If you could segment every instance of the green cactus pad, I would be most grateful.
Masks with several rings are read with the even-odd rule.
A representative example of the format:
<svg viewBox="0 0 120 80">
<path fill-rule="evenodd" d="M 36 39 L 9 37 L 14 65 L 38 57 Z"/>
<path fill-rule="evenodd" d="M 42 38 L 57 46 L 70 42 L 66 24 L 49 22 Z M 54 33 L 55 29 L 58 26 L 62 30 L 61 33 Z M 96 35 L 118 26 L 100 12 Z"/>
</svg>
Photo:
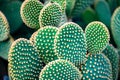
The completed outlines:
<svg viewBox="0 0 120 80">
<path fill-rule="evenodd" d="M 42 70 L 40 74 L 39 80 L 81 80 L 81 78 L 82 76 L 80 71 L 71 63 L 67 61 L 63 60 L 56 60 L 54 61 L 53 61 L 47 64 Z"/>
<path fill-rule="evenodd" d="M 0 57 L 2 57 L 2 58 L 7 60 L 8 58 L 9 49 L 14 40 L 13 39 L 11 36 L 10 38 L 4 41 L 0 42 Z"/>
<path fill-rule="evenodd" d="M 66 0 L 50 0 L 51 2 L 55 2 L 59 4 L 62 8 L 62 12 L 64 13 L 66 8 Z"/>
<path fill-rule="evenodd" d="M 96 0 L 95 3 L 95 9 L 97 13 L 99 20 L 102 22 L 110 29 L 110 26 L 111 14 L 110 8 L 108 4 L 105 0 Z M 102 12 L 101 13 L 101 11 L 102 11 Z M 106 14 L 107 14 L 107 15 L 106 16 Z"/>
<path fill-rule="evenodd" d="M 111 21 L 111 29 L 113 36 L 115 42 L 118 48 L 119 47 L 120 49 L 120 7 L 119 7 L 114 11 Z"/>
<path fill-rule="evenodd" d="M 28 40 L 23 38 L 19 38 L 21 39 L 16 40 L 12 45 L 9 52 L 8 60 L 9 64 L 8 65 L 8 69 L 10 76 L 13 80 L 22 80 L 20 79 L 25 80 L 38 80 L 39 74 L 42 68 L 43 68 L 43 64 L 38 52 L 37 51 L 33 44 Z"/>
<path fill-rule="evenodd" d="M 54 26 L 58 27 L 59 23 L 60 23 L 62 14 L 62 10 L 60 5 L 56 3 L 49 3 L 45 6 L 44 6 L 40 13 L 39 18 L 39 22 L 41 27 L 48 26 Z"/>
<path fill-rule="evenodd" d="M 39 21 L 39 16 L 40 12 L 43 7 L 43 4 L 37 0 L 25 0 L 22 5 L 21 7 L 21 11 L 20 11 L 22 19 L 27 26 L 34 29 L 39 29 L 40 28 Z"/>
<path fill-rule="evenodd" d="M 86 35 L 87 47 L 89 53 L 95 54 L 100 52 L 105 49 L 107 45 L 109 42 L 110 37 L 109 32 L 107 28 L 103 23 L 96 21 L 89 23 L 86 28 L 85 31 Z"/>
<path fill-rule="evenodd" d="M 58 30 L 56 27 L 49 26 L 45 26 L 47 27 L 44 27 L 38 30 L 35 35 L 34 38 L 34 43 L 37 48 L 38 49 L 41 56 L 44 62 L 47 63 L 52 61 L 58 59 L 56 55 L 55 56 L 54 47 L 54 40 L 56 33 Z"/>
<path fill-rule="evenodd" d="M 91 5 L 94 1 L 95 0 L 76 0 L 75 3 L 75 5 L 72 12 L 73 17 L 79 17 L 82 10 L 83 12 L 84 10 L 85 9 Z"/>
<path fill-rule="evenodd" d="M 0 42 L 7 39 L 9 35 L 9 25 L 7 20 L 3 13 L 0 11 Z"/>
<path fill-rule="evenodd" d="M 83 80 L 113 80 L 112 77 L 112 69 L 111 64 L 109 60 L 104 54 L 100 53 L 101 54 L 89 55 L 88 58 L 87 63 L 86 61 L 85 65 L 83 65 L 81 69 L 83 76 Z"/>
<path fill-rule="evenodd" d="M 108 45 L 104 51 L 103 52 L 108 58 L 110 61 L 112 65 L 112 70 L 113 76 L 113 80 L 117 80 L 118 76 L 119 66 L 119 55 L 117 51 L 112 45 Z"/>
<path fill-rule="evenodd" d="M 87 54 L 86 49 L 86 42 L 84 33 L 81 27 L 78 25 L 72 22 L 68 22 L 61 26 L 56 34 L 55 41 L 54 41 L 55 43 L 54 44 L 55 52 L 59 58 L 65 59 L 68 60 L 73 63 L 77 66 L 80 66 L 80 64 L 84 63 L 86 59 L 86 52 Z"/>
<path fill-rule="evenodd" d="M 16 32 L 21 26 L 23 24 L 22 20 L 20 16 L 20 7 L 22 3 L 21 1 L 10 1 L 4 4 L 0 5 L 0 9 L 5 15 L 9 23 L 10 27 L 10 33 L 12 34 Z"/>
</svg>

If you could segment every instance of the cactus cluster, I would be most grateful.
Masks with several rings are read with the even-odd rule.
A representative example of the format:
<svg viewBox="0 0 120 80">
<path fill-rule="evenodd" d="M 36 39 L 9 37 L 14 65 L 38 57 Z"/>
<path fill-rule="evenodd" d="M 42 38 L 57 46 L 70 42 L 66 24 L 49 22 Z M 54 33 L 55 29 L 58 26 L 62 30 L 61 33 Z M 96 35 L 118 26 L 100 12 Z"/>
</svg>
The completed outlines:
<svg viewBox="0 0 120 80">
<path fill-rule="evenodd" d="M 120 6 L 115 10 L 116 7 L 120 4 L 113 0 L 15 0 L 17 1 L 11 0 L 6 0 L 4 1 L 0 1 L 1 6 L 0 7 L 0 57 L 7 60 L 8 58 L 8 68 L 9 78 L 12 80 L 117 80 L 119 71 L 119 62 L 120 58 L 118 54 L 120 45 L 119 33 L 120 31 L 119 24 Z M 110 7 L 114 4 L 111 2 L 116 3 L 114 7 Z M 113 9 L 114 11 L 113 15 L 111 19 L 111 17 Z M 112 43 L 114 46 L 109 45 Z M 5 14 L 9 12 L 11 14 Z M 115 40 L 115 44 L 114 41 L 112 41 Z"/>
</svg>

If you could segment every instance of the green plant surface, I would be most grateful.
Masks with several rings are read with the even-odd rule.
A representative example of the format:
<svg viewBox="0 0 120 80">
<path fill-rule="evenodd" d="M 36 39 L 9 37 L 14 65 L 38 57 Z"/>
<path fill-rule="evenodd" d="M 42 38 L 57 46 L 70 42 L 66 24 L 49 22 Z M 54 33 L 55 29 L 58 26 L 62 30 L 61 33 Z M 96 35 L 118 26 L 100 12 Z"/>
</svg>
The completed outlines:
<svg viewBox="0 0 120 80">
<path fill-rule="evenodd" d="M 73 63 L 77 66 L 79 66 L 85 62 L 86 60 L 86 53 L 87 55 L 86 46 L 86 42 L 85 35 L 81 27 L 75 23 L 71 22 L 67 22 L 69 23 L 66 23 L 60 27 L 56 34 L 54 42 L 54 46 L 55 52 L 56 53 L 58 57 L 63 59 L 68 60 Z"/>
<path fill-rule="evenodd" d="M 29 27 L 35 29 L 39 29 L 40 28 L 39 21 L 39 16 L 40 12 L 43 7 L 43 4 L 37 0 L 26 0 L 22 3 L 21 10 L 20 11 L 23 22 Z"/>
<path fill-rule="evenodd" d="M 118 80 L 118 76 L 119 68 L 119 55 L 116 49 L 110 44 L 105 48 L 105 50 L 103 52 L 108 58 L 110 61 L 112 65 L 112 68 L 113 80 Z"/>
<path fill-rule="evenodd" d="M 38 50 L 40 55 L 41 55 L 41 57 L 46 64 L 54 60 L 58 59 L 57 55 L 55 55 L 54 48 L 54 41 L 56 33 L 58 30 L 56 27 L 49 26 L 45 26 L 47 27 L 44 27 L 40 29 L 36 32 L 34 37 L 34 41 L 33 41 Z"/>
<path fill-rule="evenodd" d="M 0 42 L 6 40 L 8 38 L 9 34 L 10 30 L 9 32 L 10 28 L 9 30 L 9 25 L 7 20 L 4 14 L 0 11 Z"/>
<path fill-rule="evenodd" d="M 120 7 L 118 7 L 114 12 L 111 19 L 111 29 L 114 40 L 118 48 L 120 48 L 120 24 L 119 26 L 120 22 Z"/>
<path fill-rule="evenodd" d="M 39 22 L 41 27 L 48 26 L 54 26 L 58 27 L 61 20 L 62 13 L 62 9 L 60 5 L 57 3 L 48 3 L 48 4 L 44 6 L 42 10 L 40 12 L 39 18 Z"/>
<path fill-rule="evenodd" d="M 8 69 L 11 79 L 16 80 L 38 80 L 39 74 L 42 68 L 43 68 L 43 64 L 38 52 L 34 45 L 28 40 L 23 38 L 19 38 L 21 39 L 18 39 L 14 42 L 13 43 L 11 46 L 8 57 L 8 63 L 9 61 L 8 68 Z"/>
<path fill-rule="evenodd" d="M 6 60 L 8 60 L 8 55 L 10 47 L 14 41 L 14 40 L 11 36 L 10 38 L 4 41 L 0 42 L 0 57 L 1 57 Z"/>
<path fill-rule="evenodd" d="M 105 0 L 96 0 L 95 3 L 94 7 L 95 5 L 95 9 L 97 13 L 97 15 L 99 19 L 99 21 L 103 22 L 108 28 L 109 29 L 110 29 L 110 25 L 111 17 L 111 13 L 110 8 L 108 4 Z M 102 12 L 101 13 L 101 11 L 102 11 Z M 106 16 L 106 14 L 107 14 L 107 15 Z"/>
<path fill-rule="evenodd" d="M 39 77 L 39 80 L 81 80 L 82 76 L 81 72 L 71 63 L 65 60 L 56 60 L 54 61 L 53 61 L 47 64 L 42 70 Z"/>
<path fill-rule="evenodd" d="M 85 30 L 87 45 L 87 49 L 90 54 L 95 54 L 100 52 L 104 50 L 109 42 L 110 38 L 109 32 L 107 28 L 103 23 L 98 21 L 94 21 L 94 22 L 89 23 L 86 28 Z"/>
<path fill-rule="evenodd" d="M 0 8 L 0 9 L 5 15 L 9 23 L 10 29 L 10 33 L 12 34 L 16 32 L 21 26 L 23 22 L 22 21 L 21 17 L 20 16 L 20 7 L 22 3 L 21 1 L 10 1 L 6 3 L 1 5 Z"/>
<path fill-rule="evenodd" d="M 88 59 L 85 64 L 86 65 L 83 65 L 81 69 L 83 76 L 83 78 L 82 76 L 83 80 L 113 80 L 112 77 L 112 69 L 111 64 L 109 60 L 103 53 L 98 53 L 100 54 L 90 55 L 89 54 Z"/>
</svg>

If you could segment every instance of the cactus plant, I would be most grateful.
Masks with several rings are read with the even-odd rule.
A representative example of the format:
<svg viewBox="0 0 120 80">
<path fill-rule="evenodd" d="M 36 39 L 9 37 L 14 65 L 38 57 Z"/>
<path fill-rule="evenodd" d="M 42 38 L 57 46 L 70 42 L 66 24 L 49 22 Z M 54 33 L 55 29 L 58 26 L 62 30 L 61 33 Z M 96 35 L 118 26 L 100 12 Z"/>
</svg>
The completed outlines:
<svg viewBox="0 0 120 80">
<path fill-rule="evenodd" d="M 3 4 L 0 6 L 0 10 L 4 13 L 9 23 L 10 27 L 10 33 L 12 34 L 16 32 L 21 26 L 23 22 L 22 21 L 21 17 L 20 16 L 20 7 L 22 3 L 21 1 L 10 1 L 8 2 L 7 2 Z"/>
<path fill-rule="evenodd" d="M 40 12 L 43 7 L 43 4 L 37 0 L 25 0 L 22 4 L 20 12 L 21 14 L 22 19 L 26 25 L 30 27 L 31 28 L 35 29 L 39 29 L 40 28 L 39 21 L 39 16 Z"/>
<path fill-rule="evenodd" d="M 105 49 L 107 45 L 109 42 L 110 37 L 109 32 L 107 28 L 103 23 L 96 21 L 89 23 L 86 28 L 85 31 L 87 44 L 87 48 L 89 53 L 94 54 L 98 53 Z"/>
<path fill-rule="evenodd" d="M 8 60 L 8 55 L 11 44 L 15 41 L 14 40 L 12 37 L 8 38 L 7 40 L 0 42 L 0 57 L 1 57 L 6 60 Z"/>
<path fill-rule="evenodd" d="M 112 77 L 112 69 L 111 64 L 109 60 L 103 53 L 101 53 L 97 54 L 93 55 L 93 54 L 88 56 L 88 60 L 86 61 L 85 65 L 83 65 L 81 69 L 83 76 L 83 80 L 113 80 Z"/>
<path fill-rule="evenodd" d="M 61 6 L 57 3 L 49 3 L 45 6 L 44 6 L 40 13 L 39 18 L 39 22 L 41 27 L 48 26 L 54 26 L 58 27 L 59 23 L 60 23 L 62 14 L 62 10 Z"/>
<path fill-rule="evenodd" d="M 56 34 L 54 42 L 54 46 L 55 52 L 59 58 L 65 59 L 71 61 L 69 62 L 73 62 L 76 66 L 80 66 L 80 64 L 82 64 L 85 62 L 86 58 L 86 52 L 87 54 L 86 49 L 86 42 L 84 33 L 81 27 L 78 25 L 72 22 L 67 22 L 69 23 L 66 23 L 60 27 Z"/>
<path fill-rule="evenodd" d="M 40 29 L 36 32 L 34 37 L 34 41 L 33 41 L 35 45 L 39 51 L 39 53 L 41 56 L 41 57 L 46 64 L 49 62 L 53 61 L 54 60 L 58 59 L 56 55 L 55 56 L 54 47 L 54 40 L 56 33 L 58 30 L 56 27 L 49 26 L 45 26 L 47 27 L 44 27 Z"/>
<path fill-rule="evenodd" d="M 97 13 L 99 20 L 99 21 L 103 22 L 110 30 L 110 26 L 111 14 L 110 8 L 108 4 L 105 0 L 98 0 L 96 1 L 95 2 L 95 9 Z M 101 11 L 102 11 L 102 12 L 101 13 Z M 106 14 L 107 14 L 107 15 L 106 16 Z"/>
<path fill-rule="evenodd" d="M 39 77 L 39 80 L 81 80 L 82 76 L 81 72 L 71 63 L 65 60 L 56 60 L 54 61 L 53 61 L 47 64 L 42 70 Z"/>
<path fill-rule="evenodd" d="M 6 40 L 8 38 L 9 34 L 9 25 L 6 18 L 2 12 L 0 10 L 0 42 Z"/>
<path fill-rule="evenodd" d="M 22 38 L 18 39 L 12 44 L 12 45 L 10 49 L 8 59 L 9 62 L 8 67 L 9 65 L 8 69 L 11 79 L 16 80 L 21 80 L 19 79 L 26 80 L 34 80 L 38 79 L 39 73 L 43 67 L 42 61 L 40 57 L 38 52 L 34 46 L 29 40 Z"/>
<path fill-rule="evenodd" d="M 113 36 L 114 39 L 117 46 L 118 47 L 120 48 L 120 36 L 119 38 L 120 30 L 120 24 L 119 26 L 120 22 L 120 7 L 118 7 L 114 12 L 112 16 L 111 23 L 111 29 Z"/>
<path fill-rule="evenodd" d="M 112 45 L 108 45 L 103 52 L 108 58 L 110 61 L 112 65 L 112 68 L 113 80 L 117 80 L 118 76 L 119 66 L 119 55 L 117 51 Z"/>
</svg>

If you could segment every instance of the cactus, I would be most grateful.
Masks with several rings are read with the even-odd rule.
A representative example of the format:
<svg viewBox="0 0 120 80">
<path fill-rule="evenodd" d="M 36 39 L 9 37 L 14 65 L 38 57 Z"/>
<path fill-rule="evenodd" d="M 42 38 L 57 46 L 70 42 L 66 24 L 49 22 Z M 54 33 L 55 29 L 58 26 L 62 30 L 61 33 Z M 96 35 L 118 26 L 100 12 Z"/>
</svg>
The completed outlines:
<svg viewBox="0 0 120 80">
<path fill-rule="evenodd" d="M 72 16 L 75 17 L 79 17 L 81 12 L 82 11 L 91 5 L 94 1 L 95 0 L 76 0 L 75 3 L 75 5 L 72 12 Z"/>
<path fill-rule="evenodd" d="M 118 48 L 120 48 L 120 36 L 119 38 L 120 32 L 120 24 L 119 26 L 120 22 L 120 7 L 118 7 L 114 12 L 111 19 L 111 29 L 114 40 Z"/>
<path fill-rule="evenodd" d="M 42 61 L 40 57 L 38 52 L 34 46 L 29 40 L 22 38 L 18 39 L 12 44 L 12 45 L 10 49 L 8 59 L 9 63 L 8 65 L 8 69 L 11 79 L 16 80 L 22 80 L 20 79 L 25 80 L 38 80 L 39 73 L 43 67 Z"/>
<path fill-rule="evenodd" d="M 29 40 L 34 44 L 35 39 L 34 41 L 35 37 L 35 36 L 37 32 L 38 31 L 34 32 L 31 36 Z"/>
<path fill-rule="evenodd" d="M 88 56 L 88 60 L 86 61 L 85 65 L 83 65 L 81 69 L 83 76 L 83 80 L 112 80 L 112 69 L 111 64 L 109 60 L 104 54 L 100 53 L 99 54 L 91 55 Z"/>
<path fill-rule="evenodd" d="M 54 60 L 58 59 L 56 55 L 55 56 L 54 47 L 54 41 L 55 35 L 58 29 L 55 27 L 49 26 L 45 26 L 47 27 L 44 27 L 38 30 L 35 35 L 34 37 L 34 41 L 33 41 L 35 45 L 39 51 L 39 53 L 41 56 L 41 57 L 46 64 L 49 62 L 53 61 Z"/>
<path fill-rule="evenodd" d="M 86 35 L 87 47 L 89 53 L 94 54 L 98 53 L 104 50 L 109 42 L 110 38 L 109 32 L 107 28 L 103 23 L 96 21 L 89 23 L 86 28 L 85 31 Z"/>
<path fill-rule="evenodd" d="M 0 57 L 2 57 L 2 58 L 7 60 L 8 59 L 8 55 L 11 44 L 15 41 L 14 40 L 10 35 L 10 38 L 5 41 L 1 42 L 0 43 Z"/>
<path fill-rule="evenodd" d="M 99 20 L 99 21 L 103 22 L 110 30 L 110 26 L 111 14 L 110 8 L 108 4 L 105 0 L 98 0 L 96 1 L 95 2 L 95 9 L 97 13 Z M 102 11 L 102 12 L 101 13 L 101 11 Z M 106 16 L 106 14 L 107 14 L 107 15 Z"/>
<path fill-rule="evenodd" d="M 45 6 L 44 6 L 40 13 L 39 18 L 39 22 L 41 27 L 48 26 L 54 26 L 58 27 L 59 23 L 60 23 L 62 14 L 62 10 L 60 5 L 56 3 L 49 3 Z"/>
<path fill-rule="evenodd" d="M 119 55 L 117 51 L 112 45 L 108 45 L 104 51 L 103 52 L 108 58 L 110 61 L 112 65 L 112 70 L 113 76 L 113 80 L 117 80 L 118 76 L 119 66 Z"/>
<path fill-rule="evenodd" d="M 22 3 L 21 1 L 12 1 L 5 3 L 0 6 L 0 10 L 4 13 L 9 23 L 10 27 L 10 33 L 12 34 L 16 32 L 21 26 L 23 22 L 22 21 L 21 17 L 20 16 L 20 7 Z"/>
<path fill-rule="evenodd" d="M 42 70 L 39 77 L 39 80 L 81 80 L 81 78 L 82 76 L 80 71 L 71 63 L 67 61 L 63 60 L 56 60 L 54 61 L 53 61 L 47 64 Z"/>
<path fill-rule="evenodd" d="M 21 14 L 22 19 L 26 25 L 30 27 L 31 28 L 35 29 L 39 29 L 40 28 L 39 21 L 39 15 L 42 8 L 43 8 L 43 4 L 37 0 L 25 0 L 22 5 L 21 8 L 20 12 Z"/>
<path fill-rule="evenodd" d="M 9 25 L 6 18 L 2 12 L 0 10 L 0 42 L 6 40 L 8 38 L 9 34 Z"/>
<path fill-rule="evenodd" d="M 65 13 L 66 5 L 66 0 L 50 0 L 51 2 L 55 2 L 59 4 L 62 8 L 62 12 Z"/>
<path fill-rule="evenodd" d="M 79 65 L 82 64 L 85 62 L 86 58 L 86 52 L 87 54 L 86 49 L 86 42 L 84 33 L 81 27 L 78 25 L 72 22 L 67 22 L 69 23 L 66 23 L 60 27 L 56 34 L 54 42 L 54 46 L 55 52 L 59 58 L 65 59 L 68 60 L 73 63 L 77 66 L 81 66 Z"/>
</svg>

